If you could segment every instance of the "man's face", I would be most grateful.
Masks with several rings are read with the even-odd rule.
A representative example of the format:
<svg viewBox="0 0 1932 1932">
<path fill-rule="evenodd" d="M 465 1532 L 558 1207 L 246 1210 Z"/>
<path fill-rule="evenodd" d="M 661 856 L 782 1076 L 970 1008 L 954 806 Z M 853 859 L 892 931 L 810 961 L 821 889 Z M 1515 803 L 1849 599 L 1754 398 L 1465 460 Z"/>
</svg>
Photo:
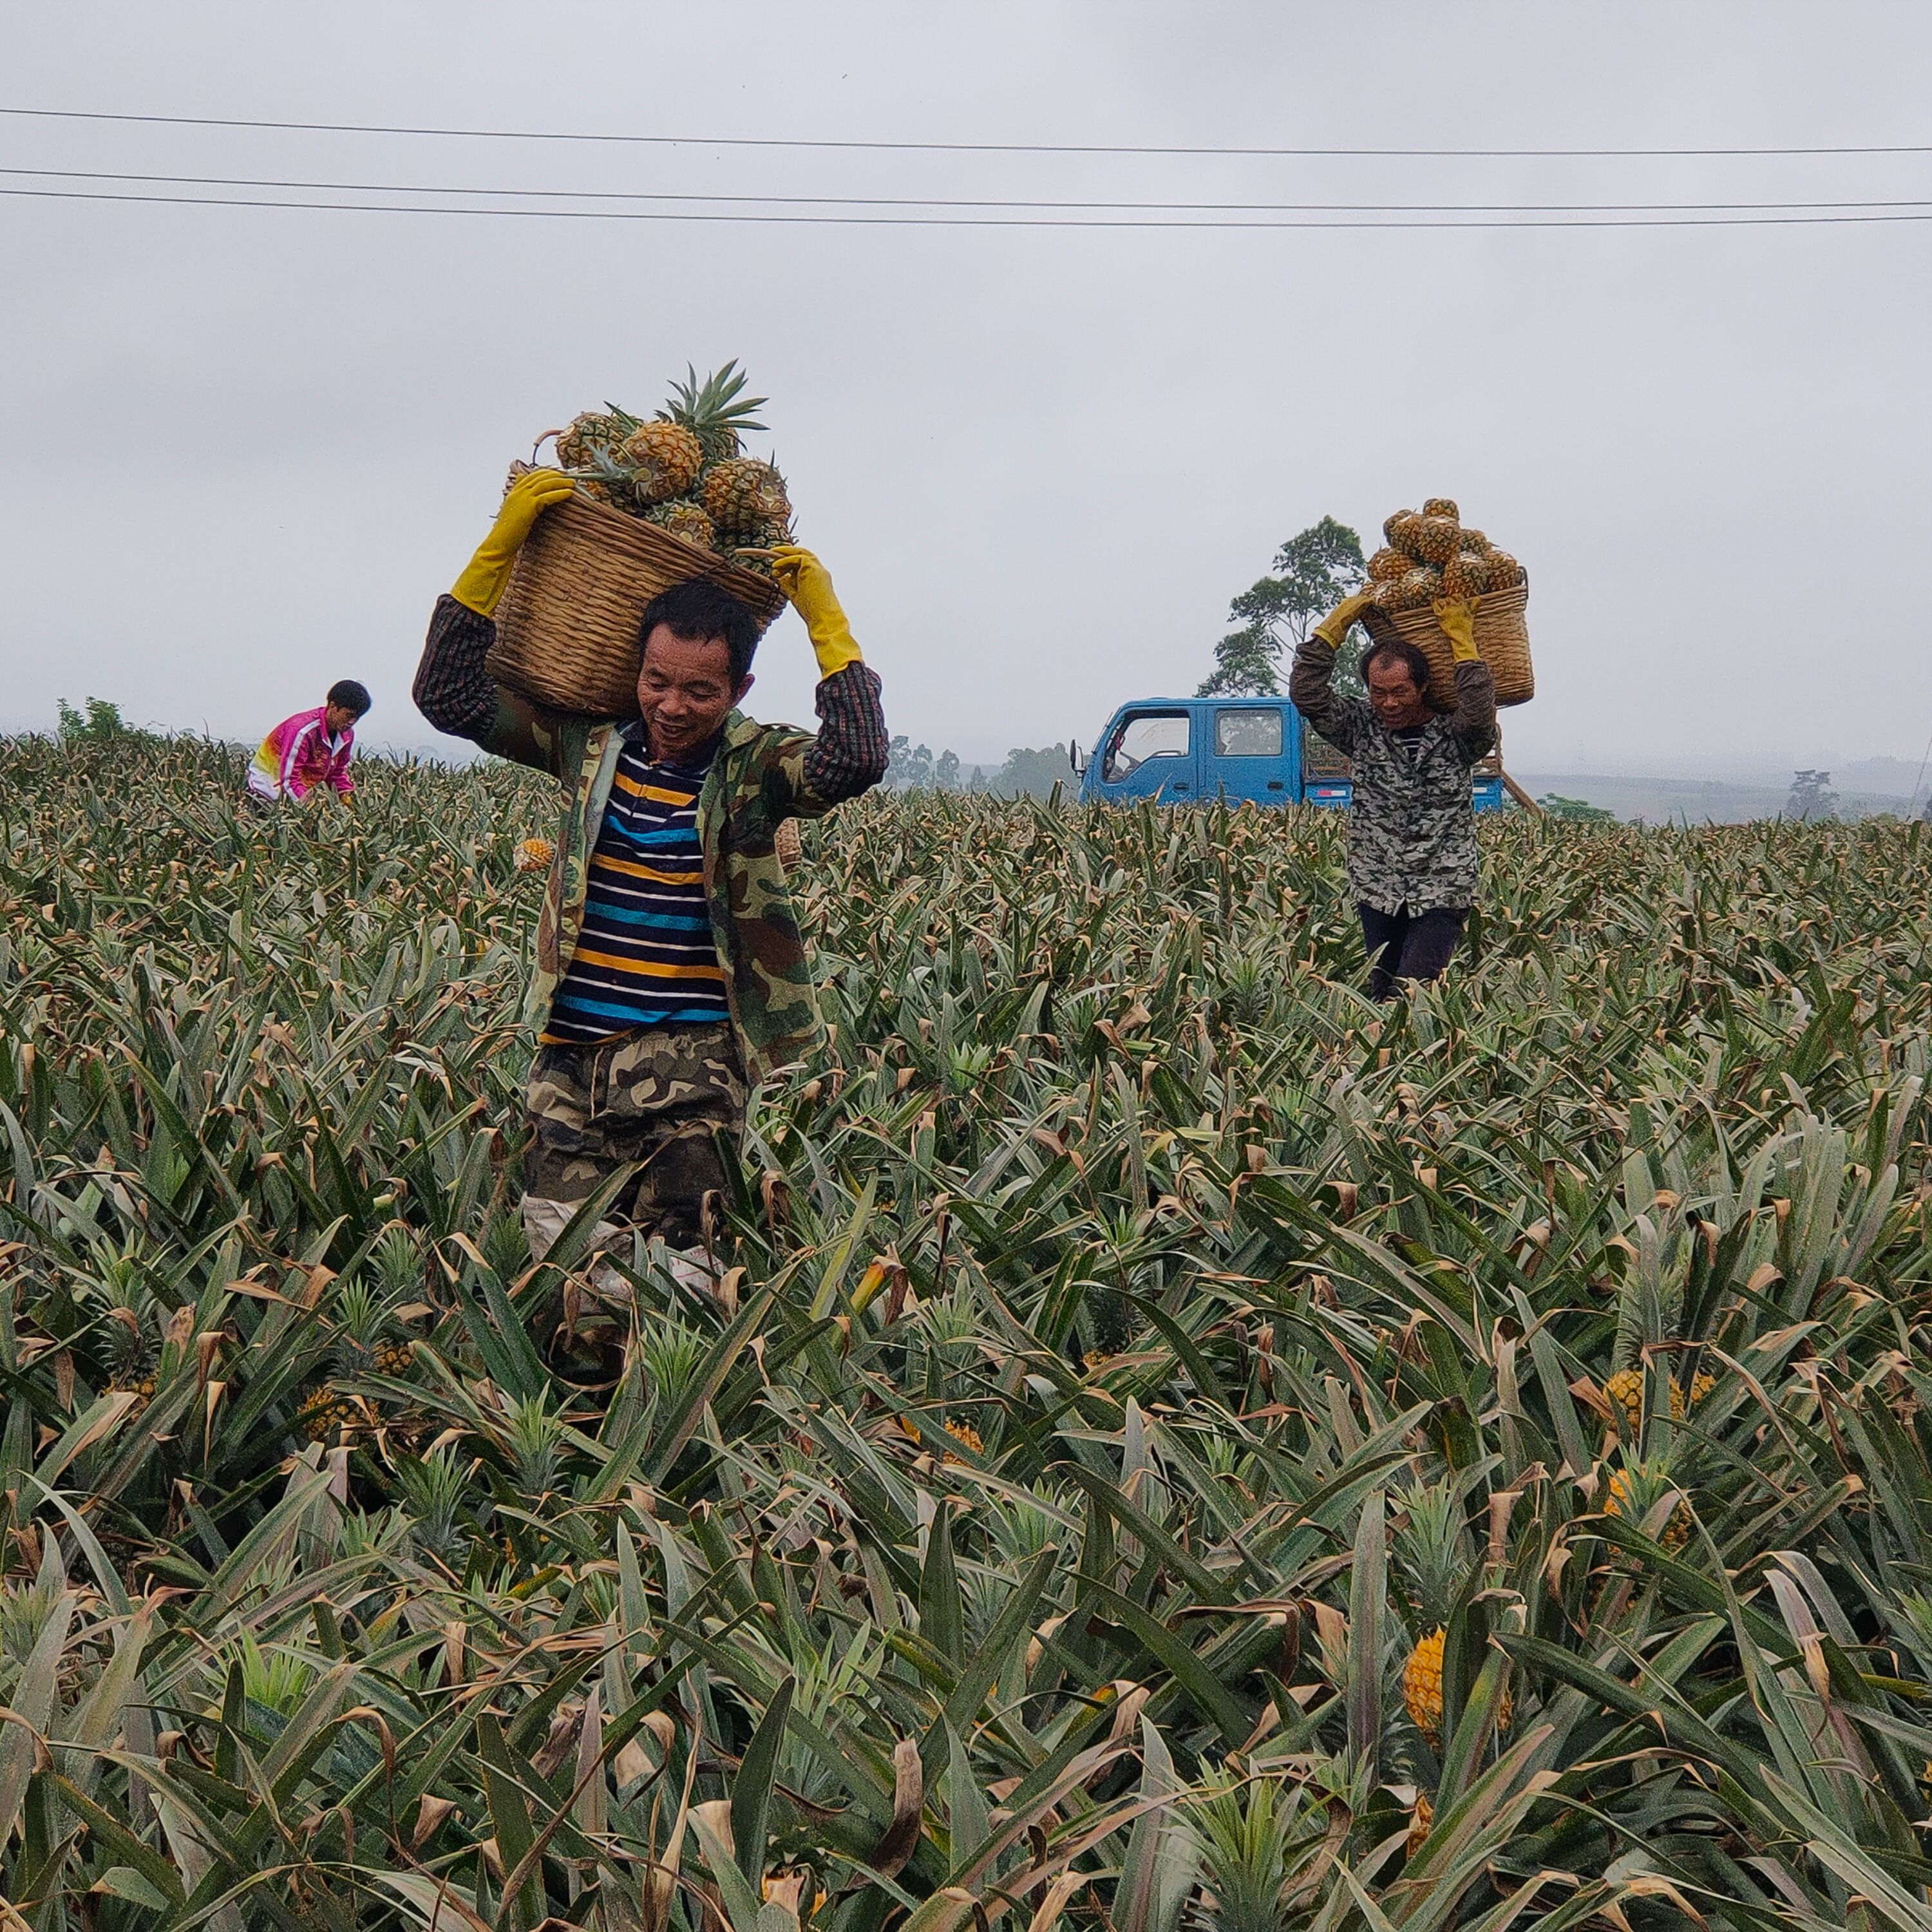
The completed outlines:
<svg viewBox="0 0 1932 1932">
<path fill-rule="evenodd" d="M 698 640 L 680 638 L 661 624 L 646 638 L 637 692 L 652 757 L 674 761 L 697 753 L 716 735 L 730 710 L 751 688 L 753 680 L 748 674 L 734 687 L 728 646 L 722 638 Z"/>
<path fill-rule="evenodd" d="M 359 714 L 348 706 L 331 704 L 326 707 L 325 728 L 330 736 L 338 736 L 356 722 Z"/>
<path fill-rule="evenodd" d="M 1390 657 L 1375 659 L 1368 668 L 1366 678 L 1370 702 L 1379 722 L 1388 729 L 1399 729 L 1426 722 L 1432 714 L 1422 692 L 1418 690 L 1408 666 L 1398 658 Z"/>
</svg>

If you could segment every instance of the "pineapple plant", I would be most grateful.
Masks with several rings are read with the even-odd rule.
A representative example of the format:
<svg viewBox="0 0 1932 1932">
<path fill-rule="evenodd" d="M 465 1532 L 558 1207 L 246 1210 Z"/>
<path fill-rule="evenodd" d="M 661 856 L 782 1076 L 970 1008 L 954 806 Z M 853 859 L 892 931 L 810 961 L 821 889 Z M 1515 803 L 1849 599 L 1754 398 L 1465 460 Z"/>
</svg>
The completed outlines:
<svg viewBox="0 0 1932 1932">
<path fill-rule="evenodd" d="M 1640 1425 L 1646 1378 L 1642 1370 L 1628 1366 L 1611 1376 L 1604 1386 L 1607 1399 L 1624 1411 L 1630 1430 L 1634 1432 Z M 1702 1402 L 1715 1386 L 1715 1377 L 1707 1372 L 1700 1372 L 1693 1378 L 1690 1400 L 1692 1407 Z M 1687 1412 L 1683 1389 L 1673 1380 L 1670 1385 L 1670 1403 L 1672 1421 L 1682 1420 Z"/>
<path fill-rule="evenodd" d="M 1412 1859 L 1418 1856 L 1429 1838 L 1432 1828 L 1435 1809 L 1427 1794 L 1418 1792 L 1412 1810 L 1411 1821 L 1405 1841 L 1405 1858 Z"/>
<path fill-rule="evenodd" d="M 1446 1629 L 1440 1625 L 1420 1640 L 1406 1660 L 1402 1679 L 1404 1704 L 1412 1721 L 1433 1749 L 1439 1752 L 1444 1743 L 1442 1673 Z M 1496 1719 L 1498 1728 L 1506 1732 L 1512 1726 L 1514 1713 L 1513 1694 L 1505 1690 Z"/>
<path fill-rule="evenodd" d="M 308 1442 L 331 1447 L 353 1436 L 364 1419 L 356 1405 L 330 1384 L 323 1384 L 314 1389 L 298 1408 L 295 1418 L 296 1426 Z"/>
<path fill-rule="evenodd" d="M 1605 1514 L 1619 1516 L 1640 1526 L 1675 1487 L 1661 1464 L 1634 1462 L 1613 1470 L 1610 1475 L 1603 1506 Z M 1688 1502 L 1680 1498 L 1660 1531 L 1653 1532 L 1664 1550 L 1674 1552 L 1684 1547 L 1690 1536 L 1694 1522 Z"/>
</svg>

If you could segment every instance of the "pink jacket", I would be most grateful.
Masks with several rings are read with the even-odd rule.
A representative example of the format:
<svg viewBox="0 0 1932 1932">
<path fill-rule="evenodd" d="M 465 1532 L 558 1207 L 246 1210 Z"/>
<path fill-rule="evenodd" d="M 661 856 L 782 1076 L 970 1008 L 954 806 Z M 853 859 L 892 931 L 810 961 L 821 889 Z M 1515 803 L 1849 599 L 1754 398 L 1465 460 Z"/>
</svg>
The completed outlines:
<svg viewBox="0 0 1932 1932">
<path fill-rule="evenodd" d="M 346 797 L 355 789 L 347 770 L 352 755 L 354 734 L 352 726 L 332 741 L 326 734 L 326 706 L 294 715 L 277 726 L 262 742 L 254 756 L 247 777 L 250 790 L 267 799 L 302 798 L 316 786 L 326 783 Z"/>
</svg>

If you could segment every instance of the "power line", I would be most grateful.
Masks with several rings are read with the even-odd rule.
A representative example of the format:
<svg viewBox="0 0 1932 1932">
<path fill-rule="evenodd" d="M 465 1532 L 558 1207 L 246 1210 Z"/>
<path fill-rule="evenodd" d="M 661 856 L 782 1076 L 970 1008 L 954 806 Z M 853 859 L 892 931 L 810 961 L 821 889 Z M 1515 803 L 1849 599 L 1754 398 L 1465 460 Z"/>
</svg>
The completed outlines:
<svg viewBox="0 0 1932 1932">
<path fill-rule="evenodd" d="M 1810 201 L 1481 203 L 1215 202 L 827 196 L 491 187 L 196 176 L 148 172 L 0 166 L 0 177 L 376 195 L 451 195 L 489 198 L 760 206 L 962 209 L 1132 213 L 1198 213 L 1585 214 L 1815 212 L 1932 208 L 1932 198 Z"/>
<path fill-rule="evenodd" d="M 1754 158 L 1913 155 L 1932 153 L 1932 143 L 1765 146 L 1549 148 L 1467 148 L 1282 147 L 837 140 L 761 136 L 674 135 L 458 128 L 112 112 L 0 106 L 0 116 L 118 124 L 455 139 L 822 151 L 1265 158 L 1577 159 L 1630 158 Z"/>
<path fill-rule="evenodd" d="M 1882 224 L 1932 221 L 1932 204 L 1907 204 L 1924 212 L 1665 215 L 1414 220 L 1142 218 L 1102 219 L 1052 215 L 1028 218 L 1012 215 L 764 213 L 698 210 L 486 206 L 170 194 L 0 186 L 0 196 L 145 205 L 447 215 L 530 220 L 1102 230 L 1353 230 L 1663 229 Z"/>
</svg>

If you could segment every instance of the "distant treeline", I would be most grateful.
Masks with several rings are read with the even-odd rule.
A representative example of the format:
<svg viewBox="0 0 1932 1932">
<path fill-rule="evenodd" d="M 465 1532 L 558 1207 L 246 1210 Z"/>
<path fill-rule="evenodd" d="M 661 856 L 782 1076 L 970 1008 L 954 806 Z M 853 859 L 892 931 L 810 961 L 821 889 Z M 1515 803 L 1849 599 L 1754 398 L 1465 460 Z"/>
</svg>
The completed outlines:
<svg viewBox="0 0 1932 1932">
<path fill-rule="evenodd" d="M 1003 764 L 997 767 L 967 765 L 950 748 L 935 755 L 928 745 L 912 746 L 906 735 L 892 739 L 886 784 L 896 790 L 934 789 L 1011 796 L 1048 796 L 1055 783 L 1070 790 L 1074 779 L 1066 747 L 1015 748 L 1009 751 Z"/>
</svg>

